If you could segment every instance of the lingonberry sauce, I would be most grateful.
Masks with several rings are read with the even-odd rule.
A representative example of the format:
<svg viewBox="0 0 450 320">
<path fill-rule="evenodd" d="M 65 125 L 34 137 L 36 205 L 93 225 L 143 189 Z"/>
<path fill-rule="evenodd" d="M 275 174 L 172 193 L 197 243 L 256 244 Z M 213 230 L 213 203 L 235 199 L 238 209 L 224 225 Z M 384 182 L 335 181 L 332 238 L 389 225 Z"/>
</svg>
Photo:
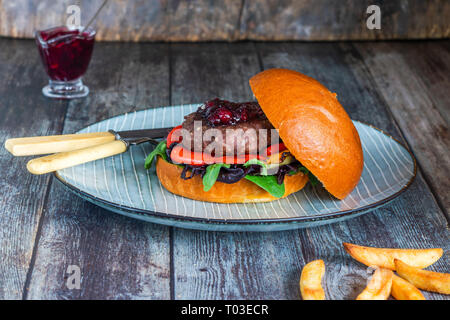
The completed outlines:
<svg viewBox="0 0 450 320">
<path fill-rule="evenodd" d="M 86 71 L 91 58 L 95 37 L 95 32 L 91 30 L 84 31 L 81 35 L 81 29 L 70 30 L 66 27 L 58 27 L 38 32 L 37 41 L 38 48 L 45 68 L 51 80 L 66 81 L 76 80 L 82 76 Z"/>
<path fill-rule="evenodd" d="M 255 119 L 267 119 L 257 102 L 251 102 L 237 103 L 219 99 L 220 98 L 216 98 L 206 102 L 197 111 L 197 118 L 205 119 L 211 127 L 227 125 L 225 126 L 234 125 L 241 122 L 246 122 Z"/>
</svg>

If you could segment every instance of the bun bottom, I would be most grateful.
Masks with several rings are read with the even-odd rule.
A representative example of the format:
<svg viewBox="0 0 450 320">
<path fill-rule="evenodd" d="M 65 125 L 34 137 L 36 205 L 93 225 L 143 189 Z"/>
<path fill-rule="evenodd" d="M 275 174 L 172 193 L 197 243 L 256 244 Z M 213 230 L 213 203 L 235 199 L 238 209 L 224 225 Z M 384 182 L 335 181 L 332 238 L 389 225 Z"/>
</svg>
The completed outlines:
<svg viewBox="0 0 450 320">
<path fill-rule="evenodd" d="M 225 203 L 240 203 L 263 202 L 267 202 L 279 199 L 272 196 L 266 191 L 248 180 L 243 179 L 233 184 L 228 184 L 220 182 L 216 182 L 212 188 L 207 193 L 203 189 L 203 185 L 202 178 L 198 175 L 188 180 L 184 180 L 180 178 L 182 169 L 176 165 L 171 164 L 160 157 L 158 157 L 156 164 L 156 173 L 162 185 L 171 193 L 195 200 L 210 202 Z M 282 198 L 286 197 L 291 194 L 300 190 L 304 187 L 308 180 L 308 176 L 300 172 L 292 176 L 286 175 L 284 180 L 285 186 L 285 193 Z"/>
</svg>

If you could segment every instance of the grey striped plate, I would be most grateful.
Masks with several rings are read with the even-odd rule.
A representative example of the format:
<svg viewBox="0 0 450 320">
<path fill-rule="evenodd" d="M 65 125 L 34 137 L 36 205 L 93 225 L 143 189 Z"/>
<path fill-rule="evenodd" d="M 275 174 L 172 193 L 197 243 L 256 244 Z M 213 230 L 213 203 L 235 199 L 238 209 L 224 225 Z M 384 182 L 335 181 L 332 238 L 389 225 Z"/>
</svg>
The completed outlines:
<svg viewBox="0 0 450 320">
<path fill-rule="evenodd" d="M 346 199 L 340 201 L 332 197 L 321 187 L 311 187 L 309 183 L 304 189 L 286 198 L 268 203 L 252 204 L 221 204 L 196 201 L 174 195 L 164 189 L 157 178 L 154 169 L 144 170 L 144 158 L 152 151 L 152 145 L 146 144 L 131 147 L 126 153 L 105 159 L 58 171 L 56 177 L 79 196 L 111 211 L 146 221 L 180 227 L 209 230 L 236 231 L 270 231 L 300 228 L 335 222 L 365 213 L 390 201 L 408 187 L 415 177 L 416 167 L 414 159 L 409 151 L 391 137 L 377 129 L 359 122 L 354 121 L 362 142 L 365 162 L 360 183 Z M 181 123 L 185 114 L 195 111 L 199 104 L 156 108 L 125 114 L 93 124 L 79 132 L 92 132 L 112 130 L 126 130 L 175 126 Z"/>
</svg>

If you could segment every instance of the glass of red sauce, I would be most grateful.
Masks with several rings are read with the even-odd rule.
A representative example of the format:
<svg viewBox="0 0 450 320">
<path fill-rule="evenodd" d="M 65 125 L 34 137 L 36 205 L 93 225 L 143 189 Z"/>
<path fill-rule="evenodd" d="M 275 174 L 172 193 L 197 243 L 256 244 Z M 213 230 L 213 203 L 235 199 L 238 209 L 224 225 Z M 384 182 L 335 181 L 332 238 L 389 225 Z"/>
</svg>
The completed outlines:
<svg viewBox="0 0 450 320">
<path fill-rule="evenodd" d="M 96 32 L 91 28 L 84 29 L 83 27 L 71 28 L 64 26 L 60 26 L 44 30 L 37 31 L 35 35 L 37 45 L 45 69 L 50 79 L 49 84 L 42 89 L 43 94 L 48 97 L 55 98 L 71 99 L 84 97 L 88 95 L 89 91 L 88 87 L 83 84 L 81 79 L 88 67 L 91 58 L 94 45 Z"/>
</svg>

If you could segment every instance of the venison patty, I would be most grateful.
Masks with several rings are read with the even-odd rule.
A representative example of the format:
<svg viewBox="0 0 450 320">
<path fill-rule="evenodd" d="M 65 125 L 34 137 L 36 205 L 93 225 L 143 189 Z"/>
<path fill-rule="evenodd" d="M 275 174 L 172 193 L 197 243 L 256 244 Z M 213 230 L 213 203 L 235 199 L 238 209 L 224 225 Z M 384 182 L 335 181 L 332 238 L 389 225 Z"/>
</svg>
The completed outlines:
<svg viewBox="0 0 450 320">
<path fill-rule="evenodd" d="M 262 111 L 257 102 L 234 103 L 216 98 L 204 104 L 195 112 L 185 116 L 185 120 L 182 124 L 182 128 L 188 132 L 188 136 L 183 136 L 182 144 L 184 148 L 195 151 L 211 152 L 213 149 L 220 152 L 224 155 L 232 155 L 255 154 L 262 148 L 266 147 L 271 144 L 271 129 L 274 129 Z"/>
</svg>

